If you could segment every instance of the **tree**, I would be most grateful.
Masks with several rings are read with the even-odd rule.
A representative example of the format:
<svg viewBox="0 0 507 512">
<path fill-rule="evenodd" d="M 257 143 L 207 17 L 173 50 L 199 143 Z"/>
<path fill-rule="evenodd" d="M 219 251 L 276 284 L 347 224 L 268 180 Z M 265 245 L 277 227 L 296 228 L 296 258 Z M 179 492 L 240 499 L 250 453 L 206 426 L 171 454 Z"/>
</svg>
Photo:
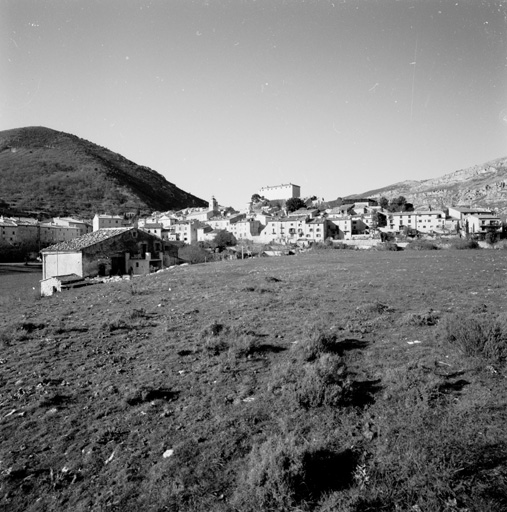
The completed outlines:
<svg viewBox="0 0 507 512">
<path fill-rule="evenodd" d="M 251 196 L 251 201 L 254 203 L 259 202 L 261 198 L 261 196 L 257 193 L 256 193 Z"/>
<path fill-rule="evenodd" d="M 383 196 L 381 198 L 380 196 L 378 203 L 381 208 L 386 209 L 388 208 L 389 204 L 389 202 L 387 198 Z"/>
<path fill-rule="evenodd" d="M 217 234 L 213 240 L 213 246 L 221 251 L 226 247 L 236 245 L 237 241 L 234 235 L 226 230 L 218 230 Z"/>
<path fill-rule="evenodd" d="M 179 248 L 178 252 L 178 256 L 183 260 L 187 261 L 189 263 L 203 263 L 206 261 L 206 257 L 207 253 L 203 248 L 196 245 L 185 245 Z"/>
<path fill-rule="evenodd" d="M 389 203 L 388 208 L 389 212 L 397 212 L 414 211 L 413 203 L 408 203 L 404 196 L 400 196 L 392 199 Z"/>
<path fill-rule="evenodd" d="M 285 205 L 288 212 L 292 212 L 302 208 L 306 208 L 306 203 L 305 205 L 304 201 L 299 198 L 291 198 L 286 201 Z"/>
<path fill-rule="evenodd" d="M 387 224 L 387 219 L 385 215 L 376 211 L 372 214 L 372 227 L 375 229 L 381 227 L 385 227 Z"/>
<path fill-rule="evenodd" d="M 494 245 L 498 240 L 498 234 L 494 231 L 488 231 L 485 236 L 485 241 L 490 245 Z"/>
</svg>

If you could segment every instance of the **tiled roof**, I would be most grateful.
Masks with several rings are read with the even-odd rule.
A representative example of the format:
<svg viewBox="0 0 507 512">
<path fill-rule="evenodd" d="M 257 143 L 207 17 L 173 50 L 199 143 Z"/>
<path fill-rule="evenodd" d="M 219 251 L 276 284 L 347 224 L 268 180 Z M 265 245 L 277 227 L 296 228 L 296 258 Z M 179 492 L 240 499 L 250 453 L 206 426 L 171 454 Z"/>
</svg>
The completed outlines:
<svg viewBox="0 0 507 512">
<path fill-rule="evenodd" d="M 94 231 L 68 241 L 63 242 L 47 247 L 40 252 L 63 251 L 78 251 L 82 249 L 99 243 L 133 229 L 132 227 L 124 227 L 120 228 L 105 228 Z"/>
</svg>

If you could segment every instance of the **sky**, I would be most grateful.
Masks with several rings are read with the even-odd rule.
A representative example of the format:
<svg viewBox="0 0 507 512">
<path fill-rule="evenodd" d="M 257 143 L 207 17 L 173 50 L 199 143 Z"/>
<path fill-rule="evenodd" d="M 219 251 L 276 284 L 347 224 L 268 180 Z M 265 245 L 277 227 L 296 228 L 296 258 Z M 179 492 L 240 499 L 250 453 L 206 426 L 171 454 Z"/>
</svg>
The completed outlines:
<svg viewBox="0 0 507 512">
<path fill-rule="evenodd" d="M 220 204 L 242 208 L 261 187 L 292 183 L 301 186 L 301 195 L 335 199 L 404 181 L 433 178 L 507 155 L 507 0 L 0 0 L 0 130 L 31 126 L 43 126 L 73 134 L 115 151 L 136 163 L 154 169 L 182 189 L 204 199 L 214 195 Z"/>
</svg>

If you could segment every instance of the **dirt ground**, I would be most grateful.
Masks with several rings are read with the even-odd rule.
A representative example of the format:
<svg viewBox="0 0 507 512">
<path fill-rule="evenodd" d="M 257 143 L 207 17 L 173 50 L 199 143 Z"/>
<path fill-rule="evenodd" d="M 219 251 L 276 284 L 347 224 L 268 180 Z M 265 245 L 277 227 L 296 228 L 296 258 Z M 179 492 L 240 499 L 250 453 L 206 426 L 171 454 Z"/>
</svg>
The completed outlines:
<svg viewBox="0 0 507 512">
<path fill-rule="evenodd" d="M 476 510 L 506 510 L 507 413 L 504 364 L 467 359 L 438 340 L 436 323 L 446 315 L 464 312 L 479 315 L 507 313 L 507 251 L 380 252 L 332 250 L 289 257 L 235 261 L 180 267 L 130 281 L 90 286 L 44 298 L 27 297 L 15 304 L 0 301 L 0 511 L 29 511 L 248 510 L 248 492 L 254 506 L 267 498 L 254 487 L 258 472 L 251 460 L 275 439 L 296 439 L 295 445 L 333 453 L 351 453 L 350 463 L 341 479 L 292 496 L 289 501 L 269 495 L 270 510 L 398 510 L 462 512 Z M 294 348 L 317 331 L 337 340 L 340 364 L 346 366 L 351 398 L 339 405 L 302 406 L 292 395 L 293 382 L 279 384 L 282 375 L 297 370 Z"/>
</svg>

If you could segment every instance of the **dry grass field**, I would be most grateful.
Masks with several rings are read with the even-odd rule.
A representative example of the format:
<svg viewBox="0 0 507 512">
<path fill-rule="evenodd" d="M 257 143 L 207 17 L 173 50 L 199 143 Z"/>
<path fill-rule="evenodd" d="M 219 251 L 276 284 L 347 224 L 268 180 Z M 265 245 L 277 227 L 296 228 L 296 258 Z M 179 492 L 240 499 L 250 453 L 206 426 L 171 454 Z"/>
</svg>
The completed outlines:
<svg viewBox="0 0 507 512">
<path fill-rule="evenodd" d="M 207 264 L 175 268 L 156 275 L 65 292 L 49 298 L 0 304 L 0 509 L 7 511 L 346 511 L 470 512 L 507 510 L 507 387 L 505 359 L 507 352 L 507 250 L 463 250 L 383 252 L 331 250 L 293 256 Z"/>
</svg>

